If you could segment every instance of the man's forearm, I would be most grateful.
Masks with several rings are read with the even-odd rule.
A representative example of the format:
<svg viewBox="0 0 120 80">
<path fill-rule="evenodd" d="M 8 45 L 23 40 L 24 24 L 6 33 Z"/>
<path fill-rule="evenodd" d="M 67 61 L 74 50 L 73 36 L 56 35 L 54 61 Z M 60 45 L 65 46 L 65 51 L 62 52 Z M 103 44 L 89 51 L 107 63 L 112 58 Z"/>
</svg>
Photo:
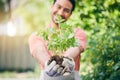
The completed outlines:
<svg viewBox="0 0 120 80">
<path fill-rule="evenodd" d="M 31 55 L 37 60 L 39 64 L 44 65 L 44 64 L 50 57 L 50 55 L 49 55 L 45 46 L 46 46 L 44 40 L 41 38 L 37 36 L 35 35 L 37 34 L 32 34 L 29 38 L 29 46 Z"/>
<path fill-rule="evenodd" d="M 41 47 L 36 48 L 38 49 L 33 50 L 32 54 L 33 52 L 33 57 L 37 60 L 39 64 L 44 65 L 46 61 L 50 59 L 50 56 L 46 50 L 45 47 L 39 46 Z"/>
<path fill-rule="evenodd" d="M 76 59 L 77 56 L 81 54 L 84 50 L 82 47 L 82 46 L 78 47 L 72 47 L 67 50 L 64 55 L 65 56 L 75 59 Z"/>
</svg>

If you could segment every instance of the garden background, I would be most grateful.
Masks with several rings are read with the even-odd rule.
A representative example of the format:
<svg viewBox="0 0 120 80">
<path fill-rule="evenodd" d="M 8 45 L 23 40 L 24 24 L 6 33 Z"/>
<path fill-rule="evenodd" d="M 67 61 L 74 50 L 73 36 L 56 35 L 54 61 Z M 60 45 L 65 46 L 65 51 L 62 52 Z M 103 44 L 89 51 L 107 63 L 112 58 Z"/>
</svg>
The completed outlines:
<svg viewBox="0 0 120 80">
<path fill-rule="evenodd" d="M 84 53 L 81 54 L 81 65 L 80 72 L 79 72 L 83 80 L 119 80 L 120 78 L 120 0 L 76 0 L 77 4 L 76 3 L 76 8 L 69 20 L 67 22 L 68 24 L 84 29 L 87 35 L 87 47 Z M 49 23 L 50 19 L 50 5 L 52 4 L 52 0 L 0 0 L 0 78 L 39 78 L 40 74 L 40 70 L 38 67 L 38 65 L 35 60 L 31 57 L 28 46 L 28 38 L 30 34 L 36 31 L 39 32 Z"/>
</svg>

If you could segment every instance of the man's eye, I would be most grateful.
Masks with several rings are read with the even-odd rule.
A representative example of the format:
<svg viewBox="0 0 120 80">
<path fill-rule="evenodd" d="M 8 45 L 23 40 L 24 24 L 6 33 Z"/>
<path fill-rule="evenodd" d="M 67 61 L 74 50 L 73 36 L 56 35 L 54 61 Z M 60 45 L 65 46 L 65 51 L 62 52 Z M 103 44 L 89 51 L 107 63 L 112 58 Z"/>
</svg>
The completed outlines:
<svg viewBox="0 0 120 80">
<path fill-rule="evenodd" d="M 63 10 L 67 13 L 68 13 L 72 12 L 68 9 Z"/>
<path fill-rule="evenodd" d="M 56 6 L 59 10 L 61 7 L 62 6 L 56 5 Z"/>
<path fill-rule="evenodd" d="M 62 7 L 58 6 L 58 10 L 59 9 Z"/>
</svg>

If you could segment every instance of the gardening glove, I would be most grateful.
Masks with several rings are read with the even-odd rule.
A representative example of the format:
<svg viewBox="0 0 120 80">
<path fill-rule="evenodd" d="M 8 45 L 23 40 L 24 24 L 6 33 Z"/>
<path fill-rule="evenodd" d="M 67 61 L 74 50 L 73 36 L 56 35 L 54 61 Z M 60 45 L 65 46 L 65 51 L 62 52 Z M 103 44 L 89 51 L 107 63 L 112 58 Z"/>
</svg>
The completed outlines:
<svg viewBox="0 0 120 80">
<path fill-rule="evenodd" d="M 59 64 L 56 64 L 58 63 L 54 60 L 50 61 L 47 61 L 45 64 L 45 70 L 43 71 L 43 75 L 42 80 L 75 80 L 74 76 L 74 72 L 73 72 L 69 75 L 64 76 L 61 74 L 62 72 L 65 73 L 66 68 L 63 66 Z"/>
<path fill-rule="evenodd" d="M 45 63 L 45 71 L 48 75 L 53 77 L 63 75 L 68 75 L 72 72 L 73 72 L 75 64 L 73 59 L 66 57 L 62 57 L 64 56 L 59 57 L 59 60 L 57 55 L 57 58 L 56 56 L 55 56 L 53 56 L 50 60 Z M 57 61 L 57 59 L 58 59 L 58 60 Z"/>
<path fill-rule="evenodd" d="M 72 58 L 64 57 L 63 58 L 62 66 L 64 66 L 65 67 L 63 71 L 62 73 L 61 71 L 61 74 L 66 75 L 68 75 L 74 71 L 75 63 L 73 59 Z"/>
<path fill-rule="evenodd" d="M 54 77 L 57 76 L 61 75 L 61 73 L 63 70 L 62 66 L 61 68 L 60 65 L 56 64 L 56 61 L 54 59 L 50 64 L 48 60 L 45 64 L 45 71 L 48 75 L 53 77 L 54 75 Z"/>
</svg>

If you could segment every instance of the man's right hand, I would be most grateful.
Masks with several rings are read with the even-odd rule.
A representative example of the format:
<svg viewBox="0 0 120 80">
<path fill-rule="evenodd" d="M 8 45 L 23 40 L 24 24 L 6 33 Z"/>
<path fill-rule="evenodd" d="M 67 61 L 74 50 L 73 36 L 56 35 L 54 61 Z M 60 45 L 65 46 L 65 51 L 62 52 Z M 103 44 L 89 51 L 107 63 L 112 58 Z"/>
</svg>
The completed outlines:
<svg viewBox="0 0 120 80">
<path fill-rule="evenodd" d="M 54 75 L 54 77 L 57 76 L 61 75 L 61 73 L 63 70 L 62 66 L 61 68 L 60 65 L 56 64 L 57 63 L 54 59 L 49 65 L 48 62 L 49 64 L 48 60 L 45 64 L 45 71 L 48 75 L 53 77 Z"/>
<path fill-rule="evenodd" d="M 58 62 L 58 60 L 54 59 L 56 60 L 50 60 L 45 63 L 45 71 L 48 75 L 53 77 L 54 75 L 54 77 L 57 76 L 64 75 L 62 76 L 67 75 L 69 75 L 74 69 L 75 63 L 74 65 L 74 60 L 67 57 L 59 57 L 59 59 L 62 59 L 63 59 L 60 65 Z M 58 58 L 58 56 L 56 57 Z M 54 57 L 55 59 L 55 56 Z M 53 57 L 52 56 L 52 58 L 53 58 Z M 60 61 L 61 60 L 59 60 L 59 61 Z"/>
<path fill-rule="evenodd" d="M 65 68 L 65 72 L 61 73 L 65 76 L 66 75 L 68 75 L 74 71 L 75 63 L 73 59 L 68 57 L 63 57 L 62 67 L 63 65 Z"/>
</svg>

